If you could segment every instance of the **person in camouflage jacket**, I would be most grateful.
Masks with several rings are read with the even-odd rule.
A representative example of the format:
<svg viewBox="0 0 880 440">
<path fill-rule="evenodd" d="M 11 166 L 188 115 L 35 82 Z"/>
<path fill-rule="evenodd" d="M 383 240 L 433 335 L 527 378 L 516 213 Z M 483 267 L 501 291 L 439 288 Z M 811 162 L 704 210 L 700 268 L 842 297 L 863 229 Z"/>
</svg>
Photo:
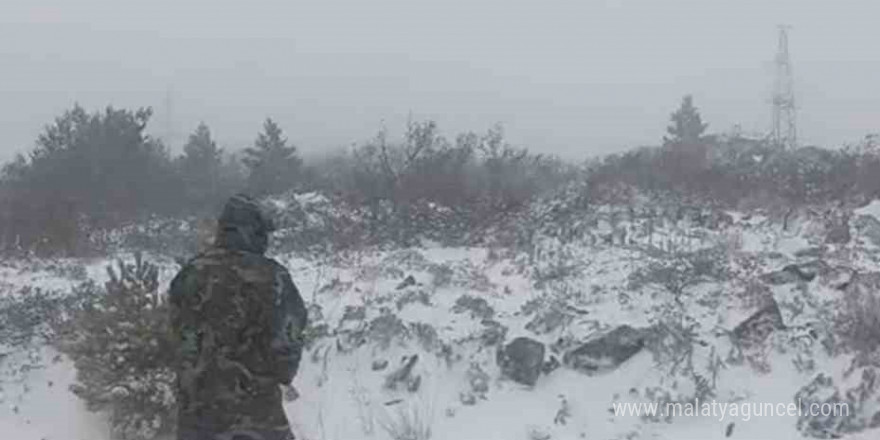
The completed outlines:
<svg viewBox="0 0 880 440">
<path fill-rule="evenodd" d="M 217 233 L 213 246 L 187 263 L 172 281 L 169 293 L 172 317 L 172 327 L 178 351 L 177 361 L 178 440 L 289 440 L 294 438 L 282 405 L 282 385 L 289 386 L 297 372 L 302 352 L 302 334 L 307 322 L 307 312 L 304 303 L 287 270 L 274 260 L 264 256 L 273 224 L 256 202 L 247 196 L 239 195 L 228 200 L 218 220 Z"/>
</svg>

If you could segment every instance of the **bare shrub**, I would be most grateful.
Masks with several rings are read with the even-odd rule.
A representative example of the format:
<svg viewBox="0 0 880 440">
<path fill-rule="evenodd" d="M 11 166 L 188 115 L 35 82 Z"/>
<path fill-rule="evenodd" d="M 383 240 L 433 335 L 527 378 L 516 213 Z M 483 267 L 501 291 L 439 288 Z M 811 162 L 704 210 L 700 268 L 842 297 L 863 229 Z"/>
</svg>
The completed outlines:
<svg viewBox="0 0 880 440">
<path fill-rule="evenodd" d="M 629 288 L 635 290 L 639 289 L 648 284 L 657 284 L 663 287 L 672 294 L 676 301 L 681 301 L 685 290 L 702 282 L 722 280 L 730 276 L 729 270 L 724 264 L 727 258 L 724 247 L 719 247 L 690 252 L 673 252 L 666 258 L 653 261 L 646 266 L 634 271 L 629 277 Z"/>
<path fill-rule="evenodd" d="M 380 418 L 379 423 L 385 432 L 394 440 L 429 440 L 432 436 L 432 423 L 428 414 L 423 414 L 419 407 L 415 406 L 402 407 L 402 406 L 397 408 L 394 414 L 386 412 L 384 417 Z"/>
</svg>

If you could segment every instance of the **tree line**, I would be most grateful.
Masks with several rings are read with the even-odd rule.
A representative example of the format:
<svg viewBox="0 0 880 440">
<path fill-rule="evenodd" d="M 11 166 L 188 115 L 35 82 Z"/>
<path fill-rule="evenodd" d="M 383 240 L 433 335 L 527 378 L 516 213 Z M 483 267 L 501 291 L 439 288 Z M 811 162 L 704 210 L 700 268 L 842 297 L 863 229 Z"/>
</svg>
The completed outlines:
<svg viewBox="0 0 880 440">
<path fill-rule="evenodd" d="M 798 206 L 834 203 L 843 206 L 858 204 L 877 197 L 880 192 L 880 138 L 876 135 L 869 135 L 859 142 L 837 148 L 822 148 L 815 146 L 788 148 L 776 144 L 768 137 L 750 137 L 736 131 L 729 133 L 710 133 L 691 97 L 686 95 L 677 110 L 671 114 L 667 133 L 661 146 L 634 149 L 620 154 L 615 154 L 589 162 L 589 187 L 594 199 L 607 202 L 621 191 L 614 191 L 622 186 L 636 189 L 640 194 L 669 195 L 731 209 L 777 206 L 791 209 Z"/>
<path fill-rule="evenodd" d="M 158 215 L 174 216 L 201 213 L 215 208 L 220 199 L 232 192 L 245 190 L 257 194 L 266 194 L 288 187 L 297 175 L 301 162 L 295 147 L 289 145 L 278 125 L 271 118 L 265 121 L 263 129 L 252 146 L 237 154 L 226 154 L 215 142 L 207 125 L 201 123 L 189 137 L 180 156 L 172 156 L 166 146 L 145 132 L 152 114 L 151 109 L 124 110 L 111 107 L 91 113 L 77 104 L 46 126 L 27 155 L 21 154 L 3 167 L 0 183 L 0 202 L 3 208 L 1 241 L 4 247 L 30 248 L 42 246 L 70 254 L 78 252 L 88 231 L 105 230 Z"/>
<path fill-rule="evenodd" d="M 384 130 L 364 144 L 305 162 L 297 147 L 291 143 L 277 122 L 267 118 L 252 145 L 235 152 L 219 148 L 208 126 L 201 122 L 189 136 L 181 154 L 173 155 L 165 144 L 145 132 L 153 112 L 148 108 L 130 110 L 111 107 L 93 113 L 76 104 L 45 127 L 28 154 L 20 154 L 4 166 L 0 175 L 0 248 L 36 250 L 47 253 L 78 254 L 88 251 L 90 235 L 162 217 L 185 218 L 214 216 L 221 203 L 231 194 L 242 191 L 257 196 L 277 195 L 289 191 L 317 191 L 366 208 L 378 222 L 411 215 L 412 206 L 434 203 L 472 213 L 512 209 L 525 203 L 532 195 L 574 169 L 556 158 L 533 154 L 505 143 L 501 127 L 494 127 L 485 134 L 465 133 L 451 141 L 440 134 L 435 122 L 409 122 L 402 140 L 390 140 Z"/>
<path fill-rule="evenodd" d="M 462 133 L 450 139 L 442 134 L 434 121 L 410 121 L 401 139 L 390 139 L 385 130 L 358 146 L 305 160 L 274 119 L 266 119 L 252 145 L 234 152 L 219 148 L 207 124 L 200 123 L 176 156 L 161 141 L 145 133 L 153 112 L 148 107 L 131 110 L 110 107 L 91 113 L 77 104 L 45 127 L 31 151 L 6 164 L 0 174 L 0 249 L 27 249 L 49 253 L 80 254 L 88 250 L 91 234 L 158 218 L 188 218 L 213 216 L 221 203 L 232 193 L 245 191 L 257 196 L 275 195 L 290 191 L 316 191 L 367 212 L 370 222 L 383 225 L 385 231 L 403 231 L 427 216 L 426 212 L 442 208 L 466 230 L 527 208 L 530 201 L 575 181 L 582 182 L 587 199 L 594 203 L 618 203 L 621 193 L 672 195 L 735 208 L 747 202 L 794 205 L 875 196 L 880 188 L 880 157 L 877 153 L 877 136 L 869 136 L 859 144 L 837 150 L 808 147 L 788 151 L 767 140 L 735 134 L 710 134 L 691 96 L 686 96 L 670 117 L 670 124 L 660 146 L 640 148 L 576 164 L 508 144 L 501 126 L 492 127 L 484 133 Z"/>
</svg>

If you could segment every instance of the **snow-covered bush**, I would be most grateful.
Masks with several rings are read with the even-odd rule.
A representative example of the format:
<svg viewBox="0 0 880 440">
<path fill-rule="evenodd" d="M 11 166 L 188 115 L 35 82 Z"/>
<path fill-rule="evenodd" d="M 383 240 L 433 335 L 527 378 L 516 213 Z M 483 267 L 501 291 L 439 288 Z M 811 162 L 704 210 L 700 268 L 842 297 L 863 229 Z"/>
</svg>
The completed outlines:
<svg viewBox="0 0 880 440">
<path fill-rule="evenodd" d="M 880 406 L 878 402 L 880 368 L 876 366 L 878 359 L 865 360 L 868 362 L 854 362 L 843 374 L 841 378 L 821 373 L 816 376 L 795 394 L 795 400 L 800 406 L 801 413 L 796 426 L 803 436 L 821 439 L 840 438 L 846 435 L 880 427 Z M 816 408 L 822 408 L 828 413 L 810 414 Z"/>
<path fill-rule="evenodd" d="M 726 279 L 730 276 L 728 267 L 723 264 L 729 259 L 723 248 L 709 248 L 691 252 L 674 252 L 663 256 L 664 258 L 655 260 L 631 273 L 629 277 L 629 289 L 638 290 L 649 284 L 656 284 L 662 286 L 679 301 L 687 288 L 704 282 L 722 280 Z"/>
<path fill-rule="evenodd" d="M 644 397 L 653 402 L 658 402 L 663 406 L 670 404 L 692 404 L 715 397 L 719 371 L 726 367 L 716 346 L 700 339 L 698 324 L 689 316 L 679 314 L 680 311 L 671 310 L 653 327 L 647 342 L 647 349 L 651 352 L 657 371 L 662 373 L 657 384 L 644 388 Z M 671 421 L 673 414 L 655 415 L 645 415 L 646 419 L 654 421 Z"/>
<path fill-rule="evenodd" d="M 367 246 L 393 246 L 406 247 L 416 245 L 423 239 L 450 244 L 461 243 L 469 231 L 468 214 L 428 200 L 415 200 L 398 203 L 388 200 L 376 200 L 360 203 L 354 203 L 337 195 L 328 195 L 316 192 L 304 193 L 291 192 L 264 201 L 266 207 L 277 221 L 279 230 L 273 235 L 274 246 L 280 252 L 294 252 L 320 255 Z"/>
<path fill-rule="evenodd" d="M 0 340 L 2 344 L 12 350 L 43 342 L 52 338 L 52 329 L 47 324 L 54 321 L 63 307 L 65 298 L 57 292 L 43 290 L 26 286 L 15 293 L 0 297 Z"/>
<path fill-rule="evenodd" d="M 57 292 L 26 286 L 14 292 L 10 292 L 0 298 L 0 401 L 9 402 L 21 398 L 30 391 L 30 387 L 19 385 L 29 380 L 31 373 L 45 367 L 50 361 L 49 357 L 54 354 L 43 349 L 44 344 L 54 338 L 50 323 L 56 321 L 65 302 L 65 297 Z"/>
<path fill-rule="evenodd" d="M 104 239 L 107 251 L 125 251 L 136 250 L 153 254 L 169 255 L 178 257 L 192 255 L 197 251 L 201 237 L 199 229 L 201 221 L 195 218 L 153 218 L 144 222 L 123 227 L 109 232 L 110 237 Z"/>
<path fill-rule="evenodd" d="M 118 261 L 117 267 L 108 266 L 109 279 L 101 289 L 92 282 L 87 282 L 78 287 L 74 295 L 77 300 L 70 308 L 68 316 L 57 324 L 61 336 L 57 342 L 58 349 L 72 359 L 77 370 L 76 382 L 71 387 L 71 391 L 85 401 L 90 410 L 108 413 L 114 438 L 125 440 L 147 440 L 170 432 L 173 426 L 174 404 L 172 358 L 173 349 L 170 344 L 167 305 L 159 291 L 158 268 L 137 255 L 133 265 Z"/>
<path fill-rule="evenodd" d="M 349 248 L 356 244 L 361 243 L 364 232 L 362 214 L 343 200 L 329 197 L 323 194 L 314 192 L 306 193 L 289 192 L 282 195 L 265 200 L 264 206 L 276 221 L 278 229 L 273 235 L 273 244 L 279 252 L 297 252 L 302 254 L 325 253 Z"/>
</svg>

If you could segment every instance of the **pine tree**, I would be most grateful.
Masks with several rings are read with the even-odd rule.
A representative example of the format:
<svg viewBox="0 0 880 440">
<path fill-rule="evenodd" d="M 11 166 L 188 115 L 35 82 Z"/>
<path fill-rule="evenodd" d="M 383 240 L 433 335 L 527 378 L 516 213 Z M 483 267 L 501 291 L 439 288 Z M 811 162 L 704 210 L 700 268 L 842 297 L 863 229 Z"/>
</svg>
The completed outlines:
<svg viewBox="0 0 880 440">
<path fill-rule="evenodd" d="M 703 123 L 699 110 L 693 105 L 693 99 L 691 95 L 685 95 L 679 109 L 672 113 L 670 118 L 671 124 L 667 128 L 668 137 L 664 137 L 664 145 L 696 145 L 703 141 L 708 124 Z"/>
<path fill-rule="evenodd" d="M 59 339 L 55 346 L 73 361 L 76 371 L 76 380 L 69 389 L 86 403 L 89 410 L 107 414 L 113 438 L 128 440 L 151 440 L 173 432 L 176 404 L 174 390 L 174 339 L 168 330 L 170 315 L 159 281 L 159 267 L 136 254 L 134 264 L 117 261 L 117 267 L 107 266 L 108 279 L 101 288 L 92 282 L 86 282 L 73 292 L 72 303 L 63 320 L 55 324 Z"/>
<path fill-rule="evenodd" d="M 218 148 L 216 143 L 213 139 L 209 127 L 203 122 L 198 125 L 195 132 L 190 135 L 187 143 L 184 147 L 184 160 L 193 170 L 209 170 L 220 165 L 222 153 L 222 149 Z"/>
<path fill-rule="evenodd" d="M 698 176 L 701 172 L 708 168 L 709 160 L 709 139 L 705 134 L 708 124 L 703 122 L 698 109 L 694 106 L 692 96 L 688 95 L 683 97 L 680 108 L 670 115 L 670 124 L 667 128 L 668 136 L 664 136 L 663 168 L 668 182 L 674 184 L 683 183 L 694 188 L 700 187 Z"/>
<path fill-rule="evenodd" d="M 248 169 L 248 187 L 255 194 L 262 195 L 279 193 L 294 187 L 299 179 L 299 174 L 303 161 L 298 157 L 296 147 L 288 144 L 279 125 L 269 117 L 264 123 L 263 132 L 259 134 L 253 147 L 245 149 L 245 156 L 242 160 Z"/>
<path fill-rule="evenodd" d="M 201 209 L 210 208 L 220 195 L 221 188 L 222 156 L 223 152 L 213 139 L 209 128 L 203 121 L 190 136 L 184 148 L 184 154 L 180 160 L 180 169 L 186 189 L 186 198 L 188 203 Z"/>
</svg>

